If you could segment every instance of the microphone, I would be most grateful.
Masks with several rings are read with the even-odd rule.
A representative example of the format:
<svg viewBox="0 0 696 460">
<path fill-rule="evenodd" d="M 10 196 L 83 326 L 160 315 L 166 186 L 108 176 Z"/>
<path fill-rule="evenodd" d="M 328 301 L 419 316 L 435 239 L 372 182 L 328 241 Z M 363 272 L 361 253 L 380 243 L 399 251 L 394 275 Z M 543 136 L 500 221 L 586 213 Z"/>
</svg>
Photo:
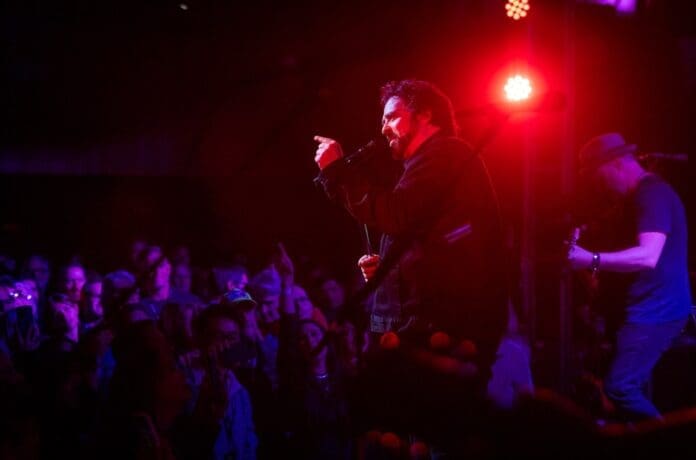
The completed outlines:
<svg viewBox="0 0 696 460">
<path fill-rule="evenodd" d="M 380 152 L 385 150 L 387 146 L 386 141 L 381 135 L 372 139 L 352 153 L 346 156 L 345 160 L 347 164 L 352 165 L 361 163 L 371 158 Z"/>
<path fill-rule="evenodd" d="M 688 155 L 681 153 L 672 153 L 650 152 L 637 154 L 640 160 L 649 160 L 653 159 L 658 160 L 664 160 L 678 162 L 688 162 Z"/>
</svg>

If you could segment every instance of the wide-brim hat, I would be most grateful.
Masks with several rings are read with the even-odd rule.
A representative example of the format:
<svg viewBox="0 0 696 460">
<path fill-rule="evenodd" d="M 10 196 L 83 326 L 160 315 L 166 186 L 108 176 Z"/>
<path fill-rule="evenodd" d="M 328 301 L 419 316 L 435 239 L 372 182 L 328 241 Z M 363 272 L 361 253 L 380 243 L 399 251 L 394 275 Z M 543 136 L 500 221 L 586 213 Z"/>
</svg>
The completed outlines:
<svg viewBox="0 0 696 460">
<path fill-rule="evenodd" d="M 632 155 L 636 153 L 638 147 L 634 144 L 628 144 L 624 139 L 622 135 L 618 133 L 607 133 L 595 137 L 589 140 L 581 149 L 579 153 L 580 173 L 582 175 L 594 172 L 599 167 L 617 158 L 627 155 Z"/>
</svg>

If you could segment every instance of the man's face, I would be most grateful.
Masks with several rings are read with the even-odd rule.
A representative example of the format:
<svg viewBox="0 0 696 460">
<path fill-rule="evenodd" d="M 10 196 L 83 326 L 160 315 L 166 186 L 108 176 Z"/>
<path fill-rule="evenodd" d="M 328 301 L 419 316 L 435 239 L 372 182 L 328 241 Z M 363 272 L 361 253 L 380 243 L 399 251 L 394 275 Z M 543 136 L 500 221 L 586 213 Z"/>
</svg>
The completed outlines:
<svg viewBox="0 0 696 460">
<path fill-rule="evenodd" d="M 152 269 L 155 264 L 157 264 L 151 276 L 150 287 L 151 289 L 156 290 L 160 288 L 167 287 L 170 285 L 171 265 L 167 258 L 163 258 L 161 250 L 158 248 L 151 248 L 148 253 L 146 259 L 147 268 Z"/>
<path fill-rule="evenodd" d="M 393 156 L 396 160 L 404 159 L 407 153 L 410 153 L 410 148 L 416 133 L 417 126 L 415 117 L 413 113 L 401 98 L 395 96 L 388 99 L 384 107 L 382 121 L 382 133 L 387 140 Z"/>
<path fill-rule="evenodd" d="M 301 327 L 300 338 L 299 344 L 302 352 L 306 355 L 313 354 L 317 352 L 324 336 L 324 332 L 320 327 L 313 323 L 308 322 L 303 324 Z"/>
<path fill-rule="evenodd" d="M 191 272 L 190 268 L 186 265 L 182 264 L 177 264 L 173 271 L 172 280 L 172 286 L 182 291 L 189 292 L 191 288 Z"/>
<path fill-rule="evenodd" d="M 293 292 L 295 305 L 297 309 L 297 312 L 299 319 L 311 319 L 314 307 L 305 290 L 298 286 L 293 286 Z"/>
<path fill-rule="evenodd" d="M 325 306 L 331 309 L 337 309 L 342 306 L 345 300 L 345 294 L 343 288 L 337 281 L 333 279 L 329 279 L 321 285 L 321 292 L 322 296 L 325 301 L 326 305 Z"/>
<path fill-rule="evenodd" d="M 103 311 L 101 303 L 102 281 L 85 284 L 83 291 L 83 305 L 85 310 L 86 316 L 90 318 L 103 316 Z"/>
<path fill-rule="evenodd" d="M 265 295 L 258 301 L 259 307 L 259 312 L 260 318 L 263 324 L 270 324 L 280 320 L 279 305 L 280 296 L 276 294 L 274 295 Z"/>
<path fill-rule="evenodd" d="M 33 257 L 28 261 L 27 266 L 29 271 L 33 276 L 40 288 L 45 288 L 50 278 L 50 270 L 48 265 L 45 261 L 38 257 Z"/>
<path fill-rule="evenodd" d="M 249 279 L 247 273 L 243 273 L 239 276 L 238 280 L 230 280 L 229 288 L 230 290 L 235 288 L 244 290 L 248 284 L 249 283 Z"/>
<path fill-rule="evenodd" d="M 210 326 L 210 333 L 209 338 L 212 345 L 237 344 L 241 339 L 241 331 L 238 324 L 234 321 L 228 318 L 216 318 Z"/>
<path fill-rule="evenodd" d="M 627 193 L 627 188 L 621 172 L 620 163 L 620 159 L 616 159 L 600 166 L 595 173 L 594 177 L 600 187 L 615 196 L 620 196 Z"/>
<path fill-rule="evenodd" d="M 134 266 L 136 266 L 139 258 L 142 251 L 146 249 L 147 243 L 143 240 L 136 240 L 132 242 L 130 248 L 130 252 L 129 257 Z"/>
<path fill-rule="evenodd" d="M 71 266 L 66 269 L 63 287 L 65 293 L 67 294 L 71 301 L 76 303 L 80 301 L 83 288 L 86 281 L 84 270 L 78 266 Z"/>
<path fill-rule="evenodd" d="M 189 248 L 185 246 L 178 246 L 173 252 L 172 257 L 172 261 L 179 263 L 186 265 L 190 265 L 191 259 Z"/>
</svg>

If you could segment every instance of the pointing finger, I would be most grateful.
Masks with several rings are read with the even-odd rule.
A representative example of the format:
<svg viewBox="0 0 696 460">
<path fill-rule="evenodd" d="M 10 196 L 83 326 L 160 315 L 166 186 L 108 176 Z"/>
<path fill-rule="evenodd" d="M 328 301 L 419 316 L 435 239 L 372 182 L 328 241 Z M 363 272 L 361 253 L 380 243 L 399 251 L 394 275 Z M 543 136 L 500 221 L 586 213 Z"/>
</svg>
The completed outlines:
<svg viewBox="0 0 696 460">
<path fill-rule="evenodd" d="M 334 139 L 317 135 L 315 135 L 313 139 L 317 142 L 322 143 L 331 143 L 336 142 Z"/>
</svg>

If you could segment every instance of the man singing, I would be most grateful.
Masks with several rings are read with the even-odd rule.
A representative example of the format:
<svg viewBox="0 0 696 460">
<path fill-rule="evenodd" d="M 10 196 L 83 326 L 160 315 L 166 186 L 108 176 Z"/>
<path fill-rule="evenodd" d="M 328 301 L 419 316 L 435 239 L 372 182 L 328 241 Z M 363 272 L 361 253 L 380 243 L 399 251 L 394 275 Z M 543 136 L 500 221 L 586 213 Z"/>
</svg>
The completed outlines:
<svg viewBox="0 0 696 460">
<path fill-rule="evenodd" d="M 371 163 L 345 157 L 337 140 L 315 135 L 318 146 L 314 158 L 321 172 L 317 179 L 329 197 L 340 201 L 359 222 L 369 225 L 383 234 L 379 254 L 360 258 L 364 274 L 371 277 L 377 264 L 383 264 L 388 271 L 384 280 L 380 283 L 370 306 L 370 331 L 374 334 L 396 331 L 402 340 L 420 341 L 436 331 L 444 331 L 455 340 L 472 340 L 478 349 L 480 372 L 487 376 L 498 343 L 505 328 L 507 315 L 507 296 L 500 221 L 496 197 L 483 161 L 468 145 L 457 137 L 457 128 L 451 102 L 445 94 L 429 82 L 414 80 L 388 82 L 380 91 L 383 111 L 381 132 L 388 143 L 392 156 L 402 167 L 394 180 L 384 180 L 391 172 L 370 170 Z"/>
</svg>

